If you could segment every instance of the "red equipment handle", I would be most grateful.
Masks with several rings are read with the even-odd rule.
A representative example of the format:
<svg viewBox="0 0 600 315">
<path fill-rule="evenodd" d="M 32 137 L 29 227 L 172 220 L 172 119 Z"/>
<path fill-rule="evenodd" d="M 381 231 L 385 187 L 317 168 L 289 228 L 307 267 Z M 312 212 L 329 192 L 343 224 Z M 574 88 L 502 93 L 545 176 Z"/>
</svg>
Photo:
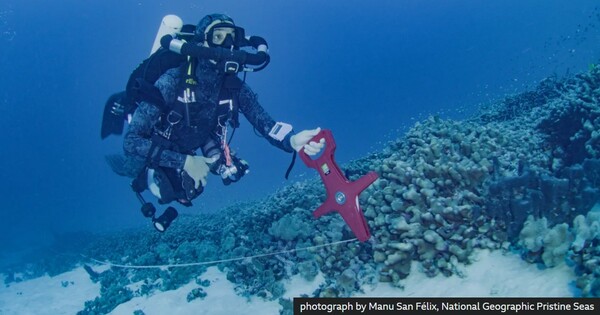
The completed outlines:
<svg viewBox="0 0 600 315">
<path fill-rule="evenodd" d="M 325 140 L 325 147 L 318 158 L 313 159 L 305 153 L 302 148 L 299 152 L 300 156 L 304 162 L 309 168 L 313 168 L 318 171 L 325 186 L 327 194 L 327 198 L 325 202 L 312 213 L 317 218 L 332 211 L 337 211 L 342 217 L 359 240 L 363 242 L 369 239 L 371 235 L 367 223 L 361 210 L 358 199 L 359 194 L 375 181 L 378 177 L 377 173 L 371 171 L 354 182 L 350 182 L 344 175 L 335 161 L 334 156 L 336 145 L 331 131 L 327 129 L 323 129 L 310 140 L 317 142 L 324 138 Z"/>
</svg>

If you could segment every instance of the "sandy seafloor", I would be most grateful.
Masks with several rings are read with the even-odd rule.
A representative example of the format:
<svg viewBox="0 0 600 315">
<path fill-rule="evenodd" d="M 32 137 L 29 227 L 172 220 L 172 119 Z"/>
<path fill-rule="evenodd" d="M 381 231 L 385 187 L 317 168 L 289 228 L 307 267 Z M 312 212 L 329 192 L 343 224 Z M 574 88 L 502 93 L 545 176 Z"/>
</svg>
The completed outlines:
<svg viewBox="0 0 600 315">
<path fill-rule="evenodd" d="M 572 283 L 575 279 L 572 269 L 565 264 L 554 268 L 539 269 L 536 265 L 525 262 L 517 255 L 499 250 L 493 251 L 481 250 L 474 253 L 475 263 L 463 267 L 463 278 L 456 275 L 449 277 L 439 275 L 431 279 L 421 272 L 415 271 L 402 281 L 403 289 L 384 284 L 362 288 L 364 293 L 357 293 L 355 297 L 572 297 L 575 293 Z M 186 294 L 197 285 L 193 282 L 176 290 L 155 293 L 148 296 L 136 297 L 114 309 L 110 314 L 132 314 L 137 310 L 143 311 L 145 315 L 162 314 L 176 315 L 199 314 L 221 315 L 230 314 L 278 314 L 281 308 L 278 302 L 255 298 L 249 299 L 236 295 L 233 284 L 226 279 L 226 275 L 214 267 L 209 267 L 203 278 L 211 281 L 211 285 L 205 288 L 206 298 L 187 302 Z M 100 284 L 92 282 L 85 270 L 81 267 L 53 277 L 46 276 L 8 285 L 0 290 L 0 314 L 46 315 L 75 314 L 82 309 L 85 301 L 93 299 L 100 294 Z M 286 293 L 284 298 L 292 298 L 313 292 L 323 280 L 322 275 L 317 277 L 311 283 L 297 276 L 285 281 Z M 99 271 L 106 267 L 98 265 L 93 268 Z"/>
</svg>

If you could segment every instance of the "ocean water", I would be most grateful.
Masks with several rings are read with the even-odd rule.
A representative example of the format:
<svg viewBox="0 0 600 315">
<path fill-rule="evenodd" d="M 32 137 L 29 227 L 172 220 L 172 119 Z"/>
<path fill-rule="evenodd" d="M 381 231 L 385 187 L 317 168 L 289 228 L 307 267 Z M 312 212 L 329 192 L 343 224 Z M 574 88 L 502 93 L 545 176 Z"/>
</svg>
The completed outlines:
<svg viewBox="0 0 600 315">
<path fill-rule="evenodd" d="M 1 179 L 0 259 L 3 266 L 14 260 L 17 254 L 34 252 L 53 244 L 72 241 L 72 233 L 104 233 L 133 228 L 152 233 L 152 226 L 139 212 L 139 203 L 129 186 L 129 179 L 114 174 L 105 161 L 105 155 L 121 152 L 121 136 L 100 140 L 100 125 L 104 103 L 109 95 L 123 89 L 131 71 L 148 55 L 162 16 L 174 13 L 193 25 L 207 13 L 226 12 L 249 34 L 264 36 L 270 47 L 271 63 L 264 71 L 248 74 L 246 80 L 258 95 L 261 103 L 275 120 L 289 122 L 298 130 L 320 127 L 332 130 L 337 144 L 336 159 L 341 165 L 382 150 L 387 143 L 404 136 L 409 129 L 431 115 L 458 120 L 468 118 L 482 106 L 536 88 L 544 78 L 564 79 L 591 68 L 598 60 L 600 37 L 600 6 L 594 0 L 558 1 L 435 1 L 431 0 L 395 1 L 285 1 L 263 0 L 248 2 L 228 0 L 215 2 L 138 0 L 134 1 L 29 1 L 3 0 L 0 4 L 0 107 Z M 220 213 L 227 205 L 260 200 L 293 184 L 315 179 L 316 173 L 297 161 L 290 180 L 283 179 L 291 157 L 255 135 L 248 123 L 242 118 L 242 127 L 237 131 L 232 146 L 250 165 L 250 173 L 238 183 L 224 187 L 216 177 L 210 178 L 206 191 L 193 208 L 179 209 L 182 214 Z"/>
</svg>

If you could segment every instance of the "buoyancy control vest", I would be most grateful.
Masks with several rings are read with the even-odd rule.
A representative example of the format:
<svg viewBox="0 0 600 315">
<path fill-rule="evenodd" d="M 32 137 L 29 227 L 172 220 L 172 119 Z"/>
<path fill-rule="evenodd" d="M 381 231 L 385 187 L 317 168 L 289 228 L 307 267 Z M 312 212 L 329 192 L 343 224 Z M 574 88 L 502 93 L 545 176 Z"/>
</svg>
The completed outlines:
<svg viewBox="0 0 600 315">
<path fill-rule="evenodd" d="M 200 86 L 195 72 L 198 60 L 194 58 L 189 58 L 185 66 L 181 70 L 181 77 L 177 88 L 178 92 L 176 99 L 158 105 L 161 110 L 160 118 L 154 127 L 154 131 L 151 139 L 152 144 L 146 159 L 146 167 L 138 177 L 137 182 L 143 184 L 149 175 L 161 182 L 159 203 L 166 203 L 176 200 L 185 205 L 191 205 L 191 200 L 195 198 L 202 193 L 204 187 L 194 188 L 194 182 L 181 170 L 168 169 L 160 167 L 159 163 L 163 150 L 170 150 L 189 155 L 195 155 L 197 149 L 202 149 L 202 154 L 209 157 L 219 154 L 219 161 L 210 168 L 212 172 L 221 176 L 225 185 L 238 180 L 248 171 L 248 164 L 231 153 L 229 149 L 229 143 L 231 137 L 228 133 L 228 126 L 234 130 L 239 125 L 238 118 L 238 110 L 239 96 L 243 81 L 234 73 L 228 73 L 217 76 L 219 92 L 207 93 L 215 87 L 211 86 L 206 87 Z M 235 176 L 227 176 L 232 169 L 235 169 Z M 143 190 L 149 187 L 137 187 Z M 206 80 L 200 82 L 206 84 Z"/>
<path fill-rule="evenodd" d="M 160 151 L 167 149 L 186 154 L 190 154 L 210 141 L 215 141 L 225 147 L 230 140 L 227 136 L 227 127 L 235 128 L 239 127 L 238 112 L 239 95 L 243 84 L 242 80 L 235 75 L 226 73 L 215 78 L 220 81 L 214 86 L 199 86 L 195 71 L 198 60 L 191 57 L 181 71 L 181 76 L 176 99 L 163 104 L 159 121 L 155 126 L 151 153 L 148 158 L 149 166 L 157 165 Z M 204 84 L 207 82 L 202 80 L 200 84 Z"/>
</svg>

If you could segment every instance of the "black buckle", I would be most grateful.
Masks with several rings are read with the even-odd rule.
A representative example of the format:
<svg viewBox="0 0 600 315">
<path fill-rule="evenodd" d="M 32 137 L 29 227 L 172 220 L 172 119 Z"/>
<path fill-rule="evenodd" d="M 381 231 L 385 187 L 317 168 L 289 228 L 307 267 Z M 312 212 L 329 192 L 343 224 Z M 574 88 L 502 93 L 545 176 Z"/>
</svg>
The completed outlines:
<svg viewBox="0 0 600 315">
<path fill-rule="evenodd" d="M 195 181 L 187 172 L 183 171 L 180 174 L 182 182 L 182 189 L 184 190 L 186 197 L 187 200 L 190 201 L 194 199 L 200 195 L 203 192 L 204 188 L 200 182 L 200 184 L 198 189 L 195 188 Z"/>
<path fill-rule="evenodd" d="M 225 73 L 235 73 L 239 72 L 240 66 L 238 62 L 232 61 L 226 61 L 225 64 L 224 69 Z"/>
<path fill-rule="evenodd" d="M 184 117 L 181 113 L 174 111 L 176 110 L 171 110 L 167 115 L 167 121 L 171 126 L 179 123 Z"/>
</svg>

